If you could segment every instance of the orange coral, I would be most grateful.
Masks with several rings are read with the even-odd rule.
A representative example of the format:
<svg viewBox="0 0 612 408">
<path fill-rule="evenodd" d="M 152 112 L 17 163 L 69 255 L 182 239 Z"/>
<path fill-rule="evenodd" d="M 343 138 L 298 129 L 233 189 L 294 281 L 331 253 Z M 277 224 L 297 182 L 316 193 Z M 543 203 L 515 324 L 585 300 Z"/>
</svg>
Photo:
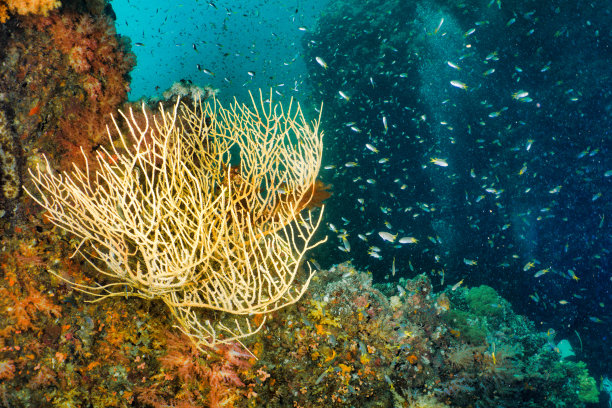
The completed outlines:
<svg viewBox="0 0 612 408">
<path fill-rule="evenodd" d="M 5 4 L 0 3 L 0 24 L 3 23 L 5 23 L 9 18 L 7 5 Z"/>
<path fill-rule="evenodd" d="M 54 316 L 52 317 L 59 318 L 61 315 L 61 306 L 57 305 L 51 301 L 49 297 L 41 292 L 30 286 L 28 288 L 28 295 L 24 301 L 24 303 L 28 303 L 31 309 L 35 308 L 37 310 L 43 313 L 48 317 Z"/>
<path fill-rule="evenodd" d="M 45 16 L 52 10 L 60 7 L 62 3 L 58 0 L 4 0 L 0 5 L 0 23 L 4 23 L 8 19 L 7 8 L 10 12 L 22 15 L 31 14 L 43 15 Z"/>
<path fill-rule="evenodd" d="M 115 112 L 126 99 L 129 88 L 129 72 L 134 65 L 134 56 L 127 50 L 127 45 L 119 41 L 112 20 L 105 16 L 80 15 L 73 12 L 53 13 L 48 17 L 39 19 L 34 25 L 40 30 L 44 30 L 51 35 L 53 47 L 64 55 L 64 64 L 70 67 L 69 77 L 76 78 L 78 89 L 73 90 L 73 96 L 62 104 L 62 111 L 58 119 L 59 131 L 52 143 L 60 148 L 61 168 L 66 169 L 74 162 L 80 165 L 84 163 L 80 148 L 92 159 L 96 149 L 102 143 L 106 142 L 106 125 L 111 113 Z"/>
<path fill-rule="evenodd" d="M 36 312 L 42 312 L 48 317 L 60 318 L 61 314 L 61 306 L 55 304 L 50 297 L 35 288 L 35 282 L 26 274 L 17 275 L 20 266 L 25 265 L 24 271 L 30 268 L 36 270 L 45 263 L 40 256 L 40 251 L 33 243 L 29 245 L 22 241 L 18 245 L 18 250 L 7 252 L 0 257 L 0 263 L 4 278 L 8 284 L 8 288 L 0 285 L 0 312 L 9 319 L 3 319 L 5 325 L 0 332 L 0 336 L 5 336 L 12 332 L 23 330 L 35 329 L 39 326 L 33 322 L 41 320 Z"/>
</svg>

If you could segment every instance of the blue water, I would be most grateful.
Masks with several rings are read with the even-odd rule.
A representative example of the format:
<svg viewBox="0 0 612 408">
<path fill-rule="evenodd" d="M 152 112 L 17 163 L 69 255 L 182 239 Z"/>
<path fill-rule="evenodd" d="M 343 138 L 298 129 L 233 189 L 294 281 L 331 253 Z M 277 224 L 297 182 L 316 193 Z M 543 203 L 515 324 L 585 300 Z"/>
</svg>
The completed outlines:
<svg viewBox="0 0 612 408">
<path fill-rule="evenodd" d="M 210 2 L 189 0 L 171 4 L 163 1 L 144 2 L 124 0 L 116 0 L 111 4 L 117 16 L 116 25 L 119 34 L 130 37 L 138 63 L 132 74 L 130 99 L 134 100 L 159 94 L 181 79 L 188 80 L 199 86 L 208 85 L 221 90 L 219 98 L 230 100 L 234 97 L 242 101 L 247 101 L 249 90 L 273 88 L 284 95 L 303 97 L 306 70 L 300 41 L 304 33 L 303 29 L 313 27 L 316 17 L 327 1 L 283 1 L 279 0 L 248 3 L 241 1 L 218 1 Z"/>
<path fill-rule="evenodd" d="M 235 97 L 246 102 L 249 90 L 273 88 L 280 95 L 296 97 L 312 110 L 324 102 L 323 126 L 326 146 L 322 179 L 333 186 L 334 196 L 329 200 L 324 227 L 330 242 L 315 257 L 324 267 L 350 258 L 357 267 L 371 271 L 379 282 L 426 272 L 440 288 L 458 283 L 493 286 L 543 331 L 552 329 L 569 341 L 597 378 L 612 375 L 610 351 L 611 293 L 610 251 L 612 247 L 612 171 L 610 125 L 612 118 L 612 37 L 608 1 L 509 2 L 337 2 L 328 10 L 324 1 L 276 1 L 266 2 L 182 2 L 178 5 L 113 1 L 119 33 L 130 36 L 138 65 L 132 73 L 131 99 L 158 94 L 180 78 L 219 89 L 221 99 Z M 416 244 L 399 243 L 401 237 L 415 237 Z M 379 232 L 390 233 L 394 238 L 385 241 Z"/>
</svg>

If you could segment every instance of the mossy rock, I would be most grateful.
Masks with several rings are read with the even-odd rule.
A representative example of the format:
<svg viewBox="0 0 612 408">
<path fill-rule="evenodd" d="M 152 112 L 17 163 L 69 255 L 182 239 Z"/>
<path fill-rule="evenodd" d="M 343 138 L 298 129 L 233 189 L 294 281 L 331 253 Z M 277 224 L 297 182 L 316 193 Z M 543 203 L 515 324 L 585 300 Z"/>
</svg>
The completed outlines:
<svg viewBox="0 0 612 408">
<path fill-rule="evenodd" d="M 466 341 L 473 344 L 482 344 L 486 337 L 486 331 L 482 328 L 480 324 L 476 325 L 472 324 L 468 321 L 470 313 L 461 310 L 451 309 L 442 316 L 445 321 L 447 322 L 450 327 L 458 331 L 460 336 Z"/>
<path fill-rule="evenodd" d="M 480 316 L 498 316 L 502 314 L 501 299 L 497 293 L 492 287 L 484 285 L 470 289 L 466 297 L 470 311 L 474 314 Z"/>
</svg>

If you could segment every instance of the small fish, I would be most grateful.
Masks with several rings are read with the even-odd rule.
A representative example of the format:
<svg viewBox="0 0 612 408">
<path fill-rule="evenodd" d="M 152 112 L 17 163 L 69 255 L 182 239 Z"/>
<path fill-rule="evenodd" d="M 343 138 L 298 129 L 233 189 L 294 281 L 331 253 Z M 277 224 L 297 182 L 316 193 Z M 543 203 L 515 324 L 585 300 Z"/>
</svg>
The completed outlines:
<svg viewBox="0 0 612 408">
<path fill-rule="evenodd" d="M 413 237 L 401 237 L 398 242 L 401 244 L 414 244 L 418 243 L 418 239 L 417 239 Z"/>
<path fill-rule="evenodd" d="M 499 52 L 495 51 L 490 53 L 484 58 L 488 61 L 491 60 L 495 61 L 499 60 L 498 55 L 497 57 L 498 53 Z"/>
<path fill-rule="evenodd" d="M 343 245 L 344 249 L 344 252 L 350 252 L 351 248 L 349 241 L 343 235 L 342 240 Z"/>
<path fill-rule="evenodd" d="M 322 269 L 320 265 L 312 258 L 308 261 L 315 267 L 316 270 L 320 270 Z"/>
<path fill-rule="evenodd" d="M 533 262 L 529 262 L 525 264 L 523 268 L 523 271 L 526 271 L 534 267 L 535 267 L 535 263 Z"/>
<path fill-rule="evenodd" d="M 430 162 L 436 165 L 443 167 L 448 167 L 448 164 L 445 159 L 436 158 L 432 158 L 431 160 L 430 158 Z"/>
<path fill-rule="evenodd" d="M 317 63 L 325 69 L 329 68 L 328 67 L 327 63 L 320 57 L 316 56 L 318 57 L 315 58 Z"/>
<path fill-rule="evenodd" d="M 590 147 L 585 150 L 584 150 L 577 155 L 577 158 L 580 159 L 586 156 L 589 152 Z"/>
<path fill-rule="evenodd" d="M 474 266 L 477 265 L 477 261 L 476 260 L 472 260 L 464 258 L 463 261 L 466 265 L 470 266 Z"/>
<path fill-rule="evenodd" d="M 454 87 L 456 87 L 462 89 L 467 90 L 468 86 L 464 83 L 460 81 L 456 80 L 453 80 L 449 83 Z"/>
<path fill-rule="evenodd" d="M 387 133 L 388 129 L 388 126 L 386 116 L 383 116 L 382 119 L 383 124 L 385 133 Z"/>
<path fill-rule="evenodd" d="M 486 76 L 493 74 L 496 71 L 494 70 L 496 69 L 492 68 L 487 70 L 481 75 Z"/>
<path fill-rule="evenodd" d="M 393 257 L 392 266 L 392 276 L 395 276 L 396 271 L 395 264 L 395 257 Z"/>
<path fill-rule="evenodd" d="M 346 164 L 345 162 L 345 167 L 349 167 L 349 168 L 353 167 L 357 167 L 358 165 L 358 163 L 354 162 L 347 162 Z"/>
<path fill-rule="evenodd" d="M 394 235 L 386 231 L 382 231 L 378 233 L 381 238 L 386 241 L 391 242 L 393 243 L 395 240 L 398 234 Z"/>
<path fill-rule="evenodd" d="M 456 290 L 461 286 L 464 281 L 464 279 L 461 279 L 461 280 L 452 286 L 451 290 L 454 291 Z"/>
<path fill-rule="evenodd" d="M 565 300 L 561 300 L 560 299 L 559 304 L 564 305 L 570 304 L 569 303 L 569 302 Z"/>
<path fill-rule="evenodd" d="M 203 72 L 206 74 L 213 76 L 215 76 L 214 72 L 211 71 L 205 68 L 203 68 L 202 71 Z"/>
<path fill-rule="evenodd" d="M 341 98 L 346 100 L 347 101 L 351 100 L 350 99 L 350 98 L 347 94 L 342 91 L 340 91 L 338 92 Z"/>
<path fill-rule="evenodd" d="M 549 272 L 551 270 L 548 268 L 540 270 L 534 274 L 534 278 L 538 278 Z"/>
<path fill-rule="evenodd" d="M 527 97 L 530 94 L 526 91 L 520 90 L 518 91 L 517 91 L 512 94 L 512 98 L 516 100 L 520 100 Z"/>
<path fill-rule="evenodd" d="M 570 278 L 576 281 L 578 281 L 580 278 L 576 276 L 575 272 L 574 271 L 570 269 L 567 273 Z"/>
<path fill-rule="evenodd" d="M 141 42 L 136 42 L 135 45 L 138 46 L 144 46 L 145 44 Z"/>
<path fill-rule="evenodd" d="M 447 61 L 447 65 L 452 68 L 457 70 L 461 70 L 461 68 L 457 65 L 454 63 L 450 61 Z"/>
<path fill-rule="evenodd" d="M 433 34 L 437 34 L 437 33 L 441 27 L 444 22 L 444 18 L 441 18 L 441 19 L 436 29 L 435 29 Z"/>
<path fill-rule="evenodd" d="M 365 145 L 367 149 L 375 153 L 377 153 L 380 151 L 372 145 L 368 143 L 368 144 Z"/>
<path fill-rule="evenodd" d="M 368 251 L 368 255 L 374 258 L 378 259 L 382 259 L 382 257 L 378 252 L 374 251 Z"/>
</svg>

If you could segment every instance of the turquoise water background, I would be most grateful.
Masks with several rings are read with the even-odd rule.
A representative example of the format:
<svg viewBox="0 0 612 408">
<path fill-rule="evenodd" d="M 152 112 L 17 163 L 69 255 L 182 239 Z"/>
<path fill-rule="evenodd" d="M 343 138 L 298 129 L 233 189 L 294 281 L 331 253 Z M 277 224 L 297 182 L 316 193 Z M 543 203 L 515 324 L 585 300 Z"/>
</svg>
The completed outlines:
<svg viewBox="0 0 612 408">
<path fill-rule="evenodd" d="M 249 90 L 274 88 L 284 95 L 302 96 L 306 71 L 300 41 L 305 32 L 315 24 L 315 19 L 328 1 L 263 1 L 251 4 L 242 1 L 212 2 L 189 0 L 173 3 L 162 1 L 140 2 L 132 0 L 114 0 L 112 5 L 117 17 L 116 25 L 118 33 L 131 38 L 133 51 L 137 58 L 137 65 L 132 74 L 130 99 L 135 100 L 144 96 L 159 94 L 181 79 L 191 80 L 194 84 L 222 89 L 219 98 L 235 97 L 239 100 L 246 100 Z"/>
</svg>

